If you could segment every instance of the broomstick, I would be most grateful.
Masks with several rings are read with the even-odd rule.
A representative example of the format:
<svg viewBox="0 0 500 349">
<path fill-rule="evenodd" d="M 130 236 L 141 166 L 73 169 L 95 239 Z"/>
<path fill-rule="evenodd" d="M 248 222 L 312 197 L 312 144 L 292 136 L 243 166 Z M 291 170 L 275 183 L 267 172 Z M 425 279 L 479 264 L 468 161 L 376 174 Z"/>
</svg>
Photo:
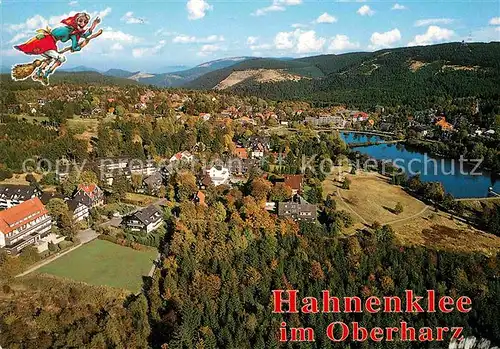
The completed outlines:
<svg viewBox="0 0 500 349">
<path fill-rule="evenodd" d="M 30 63 L 21 64 L 17 64 L 12 67 L 11 75 L 12 79 L 19 81 L 20 80 L 24 80 L 31 76 L 37 67 L 38 67 L 44 62 L 50 60 L 50 57 L 45 59 L 37 59 Z M 87 45 L 89 41 L 99 36 L 103 33 L 103 29 L 99 29 L 98 31 L 80 42 L 79 45 L 82 48 Z M 71 50 L 70 46 L 63 48 L 59 53 L 61 54 L 65 53 Z"/>
</svg>

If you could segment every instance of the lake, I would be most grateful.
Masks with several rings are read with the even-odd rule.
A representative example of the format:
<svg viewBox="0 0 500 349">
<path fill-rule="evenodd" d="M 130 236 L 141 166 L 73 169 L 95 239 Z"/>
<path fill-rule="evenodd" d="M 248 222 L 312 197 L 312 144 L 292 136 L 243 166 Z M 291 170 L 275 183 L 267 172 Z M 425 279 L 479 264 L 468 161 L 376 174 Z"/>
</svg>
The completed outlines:
<svg viewBox="0 0 500 349">
<path fill-rule="evenodd" d="M 355 147 L 353 149 L 378 160 L 385 160 L 396 161 L 395 164 L 402 168 L 409 174 L 415 174 L 420 173 L 421 180 L 425 182 L 441 182 L 446 192 L 452 194 L 455 198 L 488 197 L 488 188 L 492 187 L 495 192 L 500 193 L 500 180 L 494 180 L 490 172 L 479 169 L 475 171 L 482 175 L 474 175 L 470 174 L 474 167 L 463 163 L 463 170 L 461 171 L 459 160 L 434 157 L 424 153 L 410 149 L 401 144 L 380 144 L 371 146 Z M 344 141 L 349 144 L 375 142 L 384 140 L 378 136 L 357 133 L 345 132 L 341 132 L 341 136 Z"/>
</svg>

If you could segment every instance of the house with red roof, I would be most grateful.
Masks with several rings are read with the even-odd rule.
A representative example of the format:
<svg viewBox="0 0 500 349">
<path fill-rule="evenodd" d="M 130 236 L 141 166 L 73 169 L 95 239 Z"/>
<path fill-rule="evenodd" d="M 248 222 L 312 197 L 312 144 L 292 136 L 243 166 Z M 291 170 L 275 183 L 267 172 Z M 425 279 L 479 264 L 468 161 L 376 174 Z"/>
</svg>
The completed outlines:
<svg viewBox="0 0 500 349">
<path fill-rule="evenodd" d="M 184 152 L 179 152 L 170 158 L 170 163 L 172 163 L 177 161 L 192 162 L 194 159 L 194 157 L 190 152 L 186 151 L 182 151 Z"/>
<path fill-rule="evenodd" d="M 248 154 L 246 149 L 242 147 L 237 147 L 234 151 L 234 155 L 236 156 L 240 159 L 248 159 Z"/>
<path fill-rule="evenodd" d="M 285 179 L 284 184 L 288 186 L 292 189 L 292 193 L 295 194 L 293 195 L 302 193 L 304 177 L 303 175 L 285 175 L 284 178 Z"/>
<path fill-rule="evenodd" d="M 89 209 L 92 208 L 104 205 L 104 194 L 102 190 L 95 184 L 85 185 L 81 183 L 78 187 L 77 191 L 73 197 L 74 204 L 78 203 L 82 204 L 88 207 Z"/>
<path fill-rule="evenodd" d="M 368 120 L 369 116 L 367 113 L 363 112 L 354 112 L 350 115 L 352 116 L 352 121 L 355 122 L 360 122 Z"/>
<path fill-rule="evenodd" d="M 47 210 L 38 197 L 31 199 L 23 202 L 11 208 L 0 212 L 0 248 L 4 248 L 9 254 L 18 254 L 23 248 L 36 243 L 51 232 L 52 224 L 52 220 Z"/>
</svg>

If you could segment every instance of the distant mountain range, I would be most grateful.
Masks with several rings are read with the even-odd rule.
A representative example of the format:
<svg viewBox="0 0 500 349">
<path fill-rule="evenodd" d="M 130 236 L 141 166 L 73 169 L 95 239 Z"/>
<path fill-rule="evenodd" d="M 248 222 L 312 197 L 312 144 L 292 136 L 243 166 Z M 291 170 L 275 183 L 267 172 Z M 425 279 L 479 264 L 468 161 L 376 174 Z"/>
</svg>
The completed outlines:
<svg viewBox="0 0 500 349">
<path fill-rule="evenodd" d="M 222 59 L 204 63 L 189 69 L 157 74 L 146 72 L 132 72 L 120 71 L 120 77 L 128 78 L 137 81 L 141 83 L 154 85 L 162 87 L 180 87 L 191 81 L 196 79 L 203 75 L 217 70 L 226 68 L 249 59 L 249 57 L 236 57 L 232 58 Z M 116 69 L 113 69 L 103 73 L 106 75 L 110 75 L 115 74 Z"/>
<path fill-rule="evenodd" d="M 166 87 L 179 87 L 195 89 L 210 89 L 225 90 L 277 100 L 305 100 L 318 104 L 353 104 L 359 107 L 379 104 L 388 105 L 432 105 L 451 98 L 471 97 L 485 99 L 497 99 L 500 94 L 500 42 L 491 43 L 451 43 L 427 46 L 386 49 L 374 52 L 364 52 L 306 57 L 297 59 L 283 58 L 234 57 L 207 62 L 192 68 L 171 72 L 155 73 L 115 69 L 99 72 L 95 69 L 83 66 L 63 70 L 67 79 L 73 73 L 79 73 L 78 79 L 84 79 L 84 72 L 91 72 L 94 80 L 97 76 L 116 78 L 122 84 L 129 82 Z M 2 71 L 9 72 L 11 67 L 2 67 Z"/>
</svg>

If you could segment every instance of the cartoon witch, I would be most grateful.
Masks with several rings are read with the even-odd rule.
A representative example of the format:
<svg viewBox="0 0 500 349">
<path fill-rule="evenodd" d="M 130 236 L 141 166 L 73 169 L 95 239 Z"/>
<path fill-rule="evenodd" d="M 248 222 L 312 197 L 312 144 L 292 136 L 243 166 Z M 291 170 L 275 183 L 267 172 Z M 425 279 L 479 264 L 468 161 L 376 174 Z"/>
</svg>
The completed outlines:
<svg viewBox="0 0 500 349">
<path fill-rule="evenodd" d="M 99 17 L 95 18 L 90 28 L 85 29 L 90 20 L 90 15 L 86 13 L 82 12 L 61 21 L 64 25 L 53 29 L 48 28 L 37 30 L 38 35 L 25 43 L 20 45 L 14 46 L 14 48 L 28 55 L 41 55 L 44 59 L 42 60 L 38 59 L 31 63 L 15 65 L 12 70 L 12 78 L 15 80 L 24 80 L 31 76 L 33 80 L 40 81 L 47 86 L 49 82 L 49 76 L 61 65 L 67 60 L 63 53 L 68 51 L 75 52 L 80 51 L 92 39 L 98 36 L 102 33 L 102 29 L 92 35 L 93 30 L 101 21 Z M 57 41 L 66 42 L 71 40 L 71 45 L 58 52 Z M 85 39 L 79 43 L 80 37 Z"/>
</svg>

